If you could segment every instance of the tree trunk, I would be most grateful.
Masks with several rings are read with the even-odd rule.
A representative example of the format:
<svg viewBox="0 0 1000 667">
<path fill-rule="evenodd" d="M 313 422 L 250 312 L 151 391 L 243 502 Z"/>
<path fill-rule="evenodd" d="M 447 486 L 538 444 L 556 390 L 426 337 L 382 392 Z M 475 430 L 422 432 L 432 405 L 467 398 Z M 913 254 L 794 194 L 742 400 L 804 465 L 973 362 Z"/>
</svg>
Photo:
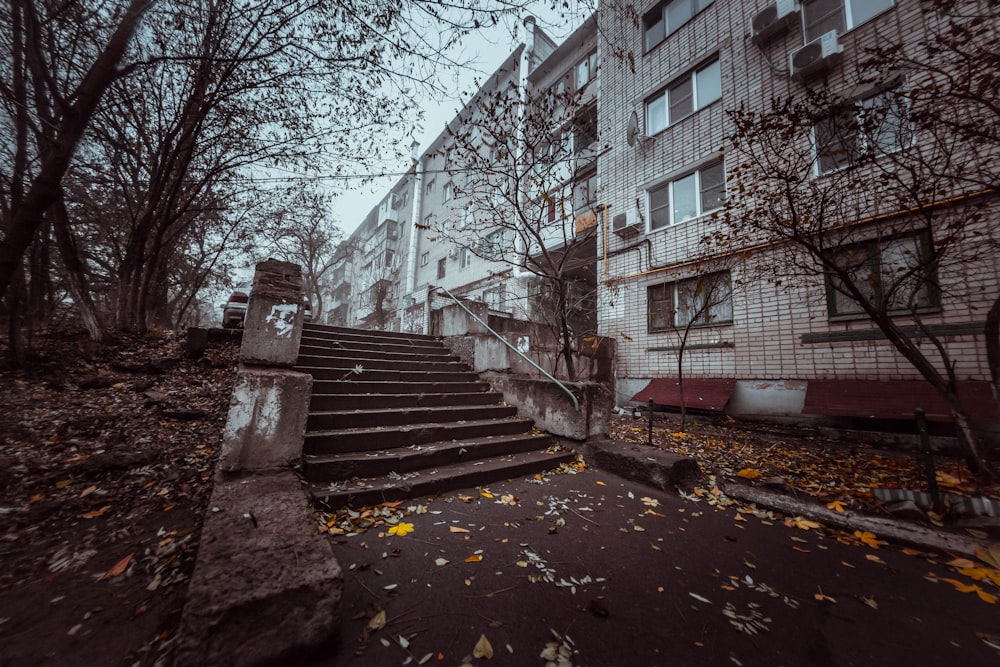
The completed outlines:
<svg viewBox="0 0 1000 667">
<path fill-rule="evenodd" d="M 1000 417 L 1000 295 L 995 300 L 987 315 L 984 333 L 987 360 L 993 397 L 996 404 L 998 417 Z"/>
<path fill-rule="evenodd" d="M 132 0 L 108 43 L 73 94 L 74 104 L 66 110 L 55 133 L 57 141 L 45 158 L 21 205 L 13 211 L 6 234 L 0 245 L 0 295 L 6 293 L 26 251 L 43 221 L 45 213 L 58 198 L 62 179 L 76 151 L 77 146 L 89 123 L 105 90 L 118 75 L 118 66 L 143 14 L 156 0 Z"/>
<path fill-rule="evenodd" d="M 84 264 L 80 258 L 77 246 L 69 227 L 68 215 L 64 199 L 60 197 L 50 211 L 54 231 L 61 258 L 68 275 L 68 284 L 71 295 L 77 307 L 83 324 L 91 340 L 100 343 L 104 342 L 107 337 L 102 321 L 92 299 L 86 277 Z"/>
</svg>

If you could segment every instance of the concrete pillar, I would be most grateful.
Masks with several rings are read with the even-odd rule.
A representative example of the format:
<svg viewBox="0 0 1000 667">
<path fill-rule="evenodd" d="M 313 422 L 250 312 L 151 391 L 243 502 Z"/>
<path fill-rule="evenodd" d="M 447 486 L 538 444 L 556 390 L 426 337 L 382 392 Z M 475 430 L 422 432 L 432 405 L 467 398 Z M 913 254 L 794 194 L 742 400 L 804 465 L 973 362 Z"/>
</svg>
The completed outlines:
<svg viewBox="0 0 1000 667">
<path fill-rule="evenodd" d="M 304 320 L 304 300 L 301 268 L 295 264 L 270 259 L 257 264 L 251 295 L 244 323 L 244 330 L 239 360 L 245 364 L 259 366 L 291 367 L 297 359 Z"/>
</svg>

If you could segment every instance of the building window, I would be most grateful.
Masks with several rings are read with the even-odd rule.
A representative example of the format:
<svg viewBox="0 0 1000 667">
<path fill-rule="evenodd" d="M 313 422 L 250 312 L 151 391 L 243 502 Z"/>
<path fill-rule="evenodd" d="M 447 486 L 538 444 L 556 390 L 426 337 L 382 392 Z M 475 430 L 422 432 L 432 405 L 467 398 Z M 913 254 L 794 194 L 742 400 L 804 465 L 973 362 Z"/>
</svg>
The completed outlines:
<svg viewBox="0 0 1000 667">
<path fill-rule="evenodd" d="M 596 142 L 598 138 L 597 121 L 597 109 L 596 104 L 592 104 L 576 113 L 574 120 L 572 139 L 573 143 L 573 152 L 578 153 L 582 152 Z"/>
<path fill-rule="evenodd" d="M 596 77 L 597 71 L 597 54 L 595 50 L 575 66 L 575 84 L 576 90 L 581 90 L 591 81 Z"/>
<path fill-rule="evenodd" d="M 721 98 L 721 72 L 719 60 L 717 59 L 700 68 L 687 72 L 650 98 L 645 101 L 647 134 L 653 135 Z"/>
<path fill-rule="evenodd" d="M 460 269 L 464 269 L 468 268 L 471 264 L 472 256 L 470 249 L 466 247 L 462 247 L 459 251 L 459 263 Z"/>
<path fill-rule="evenodd" d="M 597 201 L 596 195 L 597 187 L 597 173 L 595 171 L 580 176 L 575 179 L 573 187 L 573 199 L 574 215 L 578 215 L 585 211 L 593 208 Z"/>
<path fill-rule="evenodd" d="M 663 184 L 649 191 L 649 206 L 650 230 L 657 230 L 705 214 L 722 206 L 725 199 L 726 192 L 724 163 L 720 161 L 705 166 L 682 177 Z"/>
<path fill-rule="evenodd" d="M 425 194 L 429 194 L 433 192 L 434 186 L 434 180 L 432 179 L 426 183 L 425 190 Z"/>
<path fill-rule="evenodd" d="M 420 266 L 423 267 L 428 265 L 429 261 L 429 252 L 425 252 L 421 254 L 420 259 Z"/>
<path fill-rule="evenodd" d="M 450 200 L 454 197 L 454 184 L 450 181 L 443 185 L 442 199 L 445 203 Z"/>
<path fill-rule="evenodd" d="M 644 15 L 643 19 L 644 39 L 644 51 L 649 51 L 678 29 L 696 14 L 711 4 L 712 0 L 672 0 L 660 2 Z"/>
<path fill-rule="evenodd" d="M 832 253 L 835 263 L 848 274 L 849 280 L 876 309 L 892 313 L 906 313 L 915 310 L 932 310 L 940 307 L 940 294 L 938 289 L 929 234 L 923 233 L 887 240 L 875 240 L 838 249 Z M 828 272 L 826 281 L 828 310 L 831 317 L 846 316 L 864 316 L 865 312 L 858 301 L 849 292 L 838 276 Z"/>
<path fill-rule="evenodd" d="M 802 12 L 805 40 L 807 42 L 817 39 L 830 30 L 836 30 L 840 35 L 858 26 L 893 6 L 893 0 L 815 0 L 804 3 Z"/>
<path fill-rule="evenodd" d="M 816 124 L 813 129 L 817 173 L 822 174 L 857 163 L 865 159 L 897 151 L 910 146 L 913 140 L 913 131 L 909 116 L 909 98 L 903 89 L 887 90 L 836 109 L 825 119 Z"/>
<path fill-rule="evenodd" d="M 438 260 L 437 269 L 437 278 L 440 279 L 444 278 L 446 275 L 446 266 L 447 258 L 442 258 Z"/>
<path fill-rule="evenodd" d="M 647 290 L 648 332 L 668 331 L 693 326 L 709 326 L 732 323 L 732 294 L 730 272 L 725 271 L 649 286 Z"/>
<path fill-rule="evenodd" d="M 497 230 L 485 236 L 482 240 L 482 255 L 484 258 L 494 260 L 499 258 L 503 251 L 504 240 L 505 236 L 503 230 Z"/>
</svg>

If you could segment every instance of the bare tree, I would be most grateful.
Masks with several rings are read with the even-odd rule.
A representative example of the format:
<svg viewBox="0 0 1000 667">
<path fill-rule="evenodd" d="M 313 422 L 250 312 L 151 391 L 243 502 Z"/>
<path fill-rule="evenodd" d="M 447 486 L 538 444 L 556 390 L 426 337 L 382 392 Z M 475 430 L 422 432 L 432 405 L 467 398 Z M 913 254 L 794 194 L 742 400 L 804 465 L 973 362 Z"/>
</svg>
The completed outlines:
<svg viewBox="0 0 1000 667">
<path fill-rule="evenodd" d="M 959 390 L 955 358 L 934 322 L 944 300 L 976 306 L 987 266 L 992 266 L 991 252 L 976 239 L 990 233 L 983 197 L 954 176 L 953 166 L 970 156 L 960 136 L 916 123 L 919 100 L 909 95 L 906 86 L 896 81 L 861 99 L 843 99 L 824 88 L 776 100 L 766 109 L 736 108 L 729 113 L 735 128 L 731 136 L 732 154 L 728 156 L 732 193 L 724 214 L 729 228 L 716 239 L 728 248 L 741 247 L 769 265 L 776 280 L 823 274 L 831 319 L 868 319 L 937 392 L 949 407 L 967 463 L 975 473 L 991 474 Z"/>
<path fill-rule="evenodd" d="M 471 254 L 496 263 L 499 275 L 531 275 L 533 307 L 528 309 L 531 319 L 549 324 L 558 342 L 557 365 L 561 359 L 571 380 L 577 375 L 572 354 L 579 338 L 596 332 L 596 160 L 597 139 L 596 106 L 585 90 L 522 92 L 516 80 L 502 78 L 501 73 L 495 86 L 485 90 L 473 105 L 469 105 L 450 129 L 447 168 L 454 170 L 455 209 L 459 211 L 454 228 L 438 230 Z"/>
</svg>

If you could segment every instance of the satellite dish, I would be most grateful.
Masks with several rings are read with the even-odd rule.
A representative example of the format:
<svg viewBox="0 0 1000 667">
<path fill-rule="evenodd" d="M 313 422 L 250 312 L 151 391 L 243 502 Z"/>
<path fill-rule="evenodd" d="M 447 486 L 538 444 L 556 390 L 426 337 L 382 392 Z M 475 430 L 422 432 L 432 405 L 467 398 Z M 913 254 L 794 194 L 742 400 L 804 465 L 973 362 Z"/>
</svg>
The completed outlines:
<svg viewBox="0 0 1000 667">
<path fill-rule="evenodd" d="M 637 113 L 633 110 L 630 115 L 626 127 L 626 138 L 629 146 L 634 146 L 639 133 L 639 129 Z"/>
</svg>

